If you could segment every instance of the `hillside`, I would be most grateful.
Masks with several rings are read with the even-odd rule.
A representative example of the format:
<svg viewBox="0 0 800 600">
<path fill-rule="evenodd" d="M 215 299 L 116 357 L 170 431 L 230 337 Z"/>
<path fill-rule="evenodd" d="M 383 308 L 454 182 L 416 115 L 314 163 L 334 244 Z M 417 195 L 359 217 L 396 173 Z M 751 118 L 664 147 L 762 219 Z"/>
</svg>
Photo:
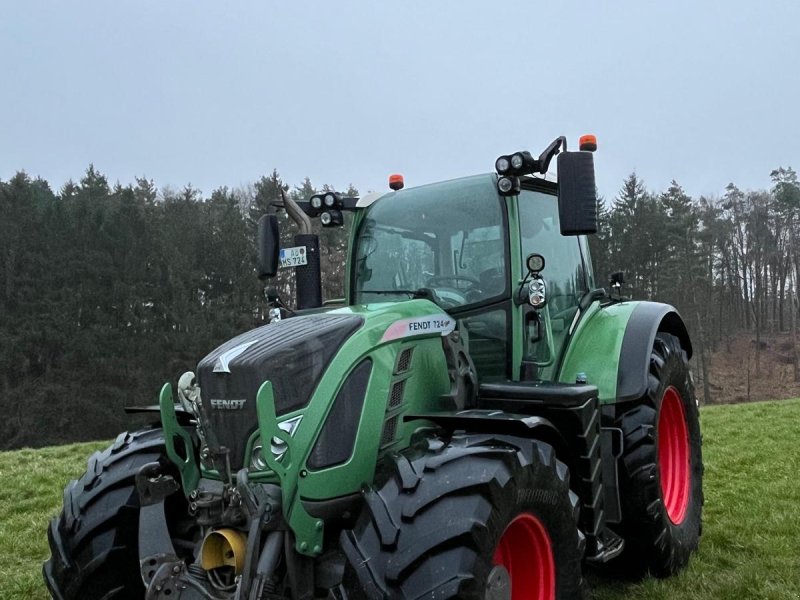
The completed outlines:
<svg viewBox="0 0 800 600">
<path fill-rule="evenodd" d="M 758 360 L 760 364 L 757 368 L 756 341 L 754 334 L 737 334 L 720 343 L 711 355 L 709 370 L 709 378 L 712 404 L 758 401 L 766 399 L 786 399 L 800 396 L 800 383 L 794 381 L 791 341 L 788 334 L 775 334 L 762 336 Z M 699 362 L 696 356 L 692 361 L 696 379 L 698 396 L 702 401 L 703 389 L 702 380 L 699 373 Z"/>
<path fill-rule="evenodd" d="M 704 534 L 699 552 L 686 572 L 671 580 L 648 580 L 638 583 L 622 583 L 605 580 L 596 575 L 589 575 L 597 600 L 671 599 L 724 599 L 741 600 L 745 598 L 794 599 L 800 597 L 800 556 L 797 551 L 800 529 L 797 510 L 800 505 L 800 486 L 795 482 L 800 469 L 797 424 L 800 420 L 800 400 L 705 407 L 701 413 L 705 441 L 706 499 Z M 0 488 L 0 598 L 27 600 L 48 598 L 41 579 L 41 564 L 48 554 L 46 535 L 47 522 L 60 508 L 62 487 L 84 469 L 88 455 L 106 443 L 89 443 L 0 453 L 0 476 L 7 483 Z"/>
</svg>

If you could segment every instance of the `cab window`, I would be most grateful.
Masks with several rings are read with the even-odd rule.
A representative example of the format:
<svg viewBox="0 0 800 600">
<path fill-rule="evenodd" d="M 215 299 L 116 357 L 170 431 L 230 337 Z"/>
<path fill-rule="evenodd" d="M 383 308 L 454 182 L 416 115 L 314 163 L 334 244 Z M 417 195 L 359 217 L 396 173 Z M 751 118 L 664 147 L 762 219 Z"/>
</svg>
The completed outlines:
<svg viewBox="0 0 800 600">
<path fill-rule="evenodd" d="M 542 379 L 552 378 L 556 361 L 566 341 L 569 329 L 576 315 L 580 299 L 586 291 L 586 280 L 579 236 L 562 236 L 560 232 L 557 200 L 556 196 L 528 190 L 523 190 L 519 197 L 519 213 L 523 276 L 525 275 L 525 258 L 532 253 L 544 255 L 546 266 L 541 275 L 546 282 L 548 299 L 544 315 L 548 319 L 552 340 L 552 347 L 548 347 L 545 334 L 527 346 L 525 353 L 527 359 L 544 365 L 539 374 Z"/>
</svg>

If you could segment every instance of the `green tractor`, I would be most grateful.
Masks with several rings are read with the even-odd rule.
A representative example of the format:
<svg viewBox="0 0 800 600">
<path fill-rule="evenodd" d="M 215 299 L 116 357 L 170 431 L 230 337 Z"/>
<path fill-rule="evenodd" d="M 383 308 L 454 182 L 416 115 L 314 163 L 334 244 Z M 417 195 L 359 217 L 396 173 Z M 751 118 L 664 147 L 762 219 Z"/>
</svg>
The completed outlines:
<svg viewBox="0 0 800 600">
<path fill-rule="evenodd" d="M 628 576 L 668 576 L 682 569 L 698 546 L 703 501 L 701 435 L 690 369 L 691 343 L 681 316 L 667 304 L 623 300 L 617 273 L 608 292 L 595 283 L 586 236 L 597 230 L 592 136 L 571 152 L 559 137 L 538 158 L 525 151 L 499 157 L 492 173 L 408 189 L 393 175 L 389 193 L 350 198 L 331 192 L 283 205 L 299 229 L 293 247 L 280 249 L 276 216 L 264 215 L 258 226 L 258 273 L 273 278 L 280 266 L 296 269 L 297 295 L 295 311 L 270 294 L 270 323 L 228 341 L 200 361 L 197 370 L 162 388 L 158 405 L 135 408 L 160 414 L 159 426 L 120 435 L 109 448 L 90 457 L 85 475 L 66 486 L 63 511 L 49 526 L 51 556 L 42 569 L 50 593 L 58 599 L 262 599 L 447 598 L 535 600 L 582 597 L 586 590 L 582 572 L 589 566 Z M 319 238 L 311 233 L 311 218 L 333 228 L 344 223 L 343 211 L 353 211 L 343 302 L 322 303 Z M 544 177 L 552 158 L 557 158 L 558 183 Z"/>
</svg>

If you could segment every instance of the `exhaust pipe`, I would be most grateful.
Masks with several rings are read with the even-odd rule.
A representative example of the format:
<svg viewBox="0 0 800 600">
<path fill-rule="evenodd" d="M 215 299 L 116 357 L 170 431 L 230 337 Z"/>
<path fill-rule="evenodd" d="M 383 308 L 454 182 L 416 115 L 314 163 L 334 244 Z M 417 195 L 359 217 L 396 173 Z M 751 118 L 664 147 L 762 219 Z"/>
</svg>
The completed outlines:
<svg viewBox="0 0 800 600">
<path fill-rule="evenodd" d="M 294 246 L 306 246 L 307 264 L 295 267 L 296 292 L 296 305 L 298 309 L 316 308 L 322 306 L 321 275 L 319 237 L 311 232 L 311 220 L 294 200 L 281 189 L 283 204 L 289 216 L 298 226 L 299 232 L 294 238 Z"/>
</svg>

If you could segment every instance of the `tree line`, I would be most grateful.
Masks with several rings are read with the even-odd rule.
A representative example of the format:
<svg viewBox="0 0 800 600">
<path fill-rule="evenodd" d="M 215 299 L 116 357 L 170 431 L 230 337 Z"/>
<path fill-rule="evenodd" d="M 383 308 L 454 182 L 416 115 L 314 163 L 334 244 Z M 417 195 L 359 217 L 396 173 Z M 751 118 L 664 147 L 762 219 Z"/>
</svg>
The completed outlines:
<svg viewBox="0 0 800 600">
<path fill-rule="evenodd" d="M 109 437 L 138 421 L 123 413 L 123 406 L 155 404 L 160 384 L 196 367 L 196 361 L 225 340 L 266 321 L 264 286 L 255 276 L 254 225 L 261 214 L 275 210 L 284 188 L 298 200 L 317 192 L 308 179 L 291 190 L 275 172 L 246 187 L 216 189 L 208 198 L 189 185 L 179 190 L 157 189 L 152 181 L 141 178 L 129 186 L 113 185 L 91 165 L 79 182 L 69 182 L 55 193 L 46 181 L 21 172 L 0 184 L 0 419 L 0 449 Z M 323 292 L 326 298 L 343 296 L 344 235 L 327 230 L 320 232 L 323 246 L 322 266 L 327 275 Z M 285 299 L 293 297 L 293 280 L 283 272 L 273 284 Z M 290 227 L 286 226 L 284 246 L 291 245 Z"/>
<path fill-rule="evenodd" d="M 254 277 L 254 234 L 257 217 L 280 206 L 283 192 L 303 200 L 330 187 L 315 188 L 309 179 L 290 187 L 274 172 L 245 187 L 215 189 L 208 197 L 193 187 L 157 189 L 153 181 L 141 177 L 129 185 L 112 184 L 91 165 L 82 178 L 54 191 L 46 181 L 20 172 L 0 186 L 0 449 L 109 437 L 138 421 L 122 412 L 125 405 L 155 404 L 160 382 L 173 380 L 211 349 L 238 333 L 266 322 L 265 286 Z M 705 384 L 705 399 L 711 400 L 706 366 L 711 351 L 736 331 L 752 331 L 759 341 L 764 334 L 796 330 L 797 236 L 800 187 L 793 169 L 775 169 L 770 190 L 742 191 L 731 183 L 720 197 L 693 199 L 675 182 L 663 193 L 650 192 L 635 173 L 628 177 L 613 202 L 599 202 L 600 233 L 591 239 L 595 270 L 601 285 L 609 271 L 625 270 L 625 295 L 669 302 L 677 307 L 689 324 L 696 348 L 699 381 Z M 324 299 L 342 297 L 347 229 L 323 229 L 313 220 L 321 239 Z M 272 284 L 287 302 L 293 297 L 293 280 L 287 271 Z M 293 245 L 285 211 L 281 211 L 283 246 Z M 344 194 L 358 195 L 352 185 Z"/>
<path fill-rule="evenodd" d="M 753 370 L 755 378 L 761 376 L 763 337 L 768 334 L 789 333 L 789 359 L 794 364 L 794 381 L 800 381 L 795 334 L 798 308 L 796 286 L 800 273 L 797 262 L 798 220 L 800 213 L 800 186 L 794 169 L 781 167 L 771 172 L 772 187 L 766 190 L 744 191 L 731 182 L 720 196 L 691 198 L 675 180 L 663 193 L 649 191 L 635 173 L 626 178 L 621 189 L 611 203 L 599 202 L 599 234 L 590 240 L 597 275 L 624 269 L 626 294 L 638 299 L 651 299 L 669 303 L 677 308 L 687 323 L 694 343 L 696 378 L 701 396 L 707 403 L 714 400 L 708 372 L 710 354 L 722 343 L 729 342 L 732 334 L 743 331 L 753 333 Z"/>
</svg>

